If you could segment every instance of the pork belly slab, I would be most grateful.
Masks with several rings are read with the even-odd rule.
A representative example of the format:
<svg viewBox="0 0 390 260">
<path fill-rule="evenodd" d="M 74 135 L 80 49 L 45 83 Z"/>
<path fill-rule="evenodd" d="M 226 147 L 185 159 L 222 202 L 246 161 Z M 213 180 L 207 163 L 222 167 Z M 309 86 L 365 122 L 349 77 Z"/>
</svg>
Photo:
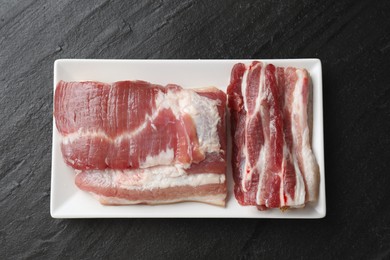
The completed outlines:
<svg viewBox="0 0 390 260">
<path fill-rule="evenodd" d="M 170 84 L 165 87 L 142 81 L 123 81 L 110 84 L 99 82 L 68 82 L 60 81 L 55 89 L 54 114 L 57 129 L 62 138 L 61 147 L 64 162 L 77 171 L 76 184 L 80 189 L 93 193 L 104 204 L 136 204 L 140 203 L 157 204 L 191 200 L 224 206 L 226 197 L 226 145 L 225 120 L 226 94 L 214 87 L 199 89 L 184 89 L 179 86 Z"/>
<path fill-rule="evenodd" d="M 317 200 L 319 187 L 319 167 L 311 147 L 311 126 L 312 122 L 311 109 L 311 82 L 309 74 L 305 69 L 276 67 L 271 64 L 267 64 L 263 62 L 255 61 L 247 65 L 240 63 L 235 65 L 232 70 L 230 84 L 228 88 L 228 104 L 231 116 L 231 131 L 233 143 L 232 162 L 235 197 L 241 205 L 254 205 L 260 210 L 275 208 L 303 207 L 305 203 Z"/>
</svg>

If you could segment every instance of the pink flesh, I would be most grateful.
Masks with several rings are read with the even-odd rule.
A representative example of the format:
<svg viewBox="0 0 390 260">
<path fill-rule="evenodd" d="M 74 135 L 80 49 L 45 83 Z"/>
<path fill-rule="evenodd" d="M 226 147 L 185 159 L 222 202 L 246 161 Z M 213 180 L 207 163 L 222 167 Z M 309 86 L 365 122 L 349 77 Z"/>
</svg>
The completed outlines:
<svg viewBox="0 0 390 260">
<path fill-rule="evenodd" d="M 116 169 L 135 168 L 139 168 L 142 162 L 146 160 L 147 156 L 156 156 L 163 150 L 176 148 L 175 152 L 176 158 L 178 162 L 186 163 L 191 161 L 190 155 L 187 150 L 179 150 L 180 145 L 177 144 L 177 139 L 170 135 L 166 136 L 166 133 L 172 133 L 177 136 L 179 130 L 183 129 L 176 127 L 181 123 L 175 117 L 171 110 L 167 109 L 162 109 L 158 114 L 154 121 L 149 121 L 144 129 L 138 134 L 134 135 L 129 138 L 124 138 L 119 141 L 114 142 L 110 142 L 110 147 L 108 152 L 106 155 L 108 168 Z M 166 161 L 166 165 L 173 163 L 173 161 Z M 189 146 L 185 142 L 184 145 Z"/>
<path fill-rule="evenodd" d="M 111 85 L 99 82 L 84 82 L 76 83 L 60 81 L 57 86 L 55 94 L 54 107 L 54 115 L 56 119 L 56 125 L 59 132 L 63 135 L 69 134 L 77 131 L 81 128 L 96 130 L 109 128 L 107 118 L 107 103 Z M 95 109 L 88 109 L 91 107 Z"/>
<path fill-rule="evenodd" d="M 247 79 L 246 98 L 247 112 L 249 115 L 253 115 L 256 105 L 256 100 L 259 94 L 260 79 L 260 75 L 262 67 L 262 63 L 257 62 L 253 62 L 250 67 L 248 73 Z"/>
</svg>

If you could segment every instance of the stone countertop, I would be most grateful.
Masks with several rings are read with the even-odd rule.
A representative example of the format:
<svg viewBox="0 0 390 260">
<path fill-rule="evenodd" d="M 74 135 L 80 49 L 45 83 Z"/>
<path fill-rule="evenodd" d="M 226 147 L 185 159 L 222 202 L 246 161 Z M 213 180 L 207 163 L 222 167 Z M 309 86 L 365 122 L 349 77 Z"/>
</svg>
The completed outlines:
<svg viewBox="0 0 390 260">
<path fill-rule="evenodd" d="M 390 258 L 390 159 L 388 155 L 390 144 L 390 5 L 388 1 L 187 1 L 60 1 L 0 1 L 0 259 L 36 258 L 41 259 L 156 258 L 160 259 L 229 258 L 268 258 L 311 259 L 318 257 L 326 259 Z M 61 58 L 164 59 L 296 58 L 320 58 L 323 66 L 323 84 L 327 217 L 317 220 L 223 219 L 90 219 L 68 220 L 52 219 L 49 212 L 51 159 L 53 66 L 54 61 Z"/>
</svg>

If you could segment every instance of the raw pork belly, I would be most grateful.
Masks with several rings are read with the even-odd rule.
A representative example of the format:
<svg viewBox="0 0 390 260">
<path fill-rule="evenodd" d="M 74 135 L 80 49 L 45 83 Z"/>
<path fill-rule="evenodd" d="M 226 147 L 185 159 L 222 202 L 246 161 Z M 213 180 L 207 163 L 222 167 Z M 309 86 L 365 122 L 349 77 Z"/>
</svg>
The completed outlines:
<svg viewBox="0 0 390 260">
<path fill-rule="evenodd" d="M 231 125 L 233 144 L 232 166 L 235 185 L 234 190 L 236 198 L 241 205 L 255 205 L 261 210 L 269 208 L 276 208 L 303 207 L 307 201 L 317 201 L 319 185 L 319 168 L 311 148 L 311 127 L 312 121 L 311 100 L 311 83 L 309 73 L 304 69 L 276 67 L 270 64 L 255 61 L 247 67 L 241 63 L 235 65 L 232 70 L 231 77 L 231 82 L 228 88 L 228 103 L 231 113 Z"/>
<path fill-rule="evenodd" d="M 66 82 L 60 81 L 57 86 L 55 94 L 54 114 L 58 131 L 62 137 L 61 148 L 64 160 L 70 166 L 77 170 L 76 185 L 81 189 L 91 192 L 104 204 L 129 204 L 146 203 L 150 204 L 165 203 L 189 200 L 224 205 L 226 196 L 226 149 L 225 118 L 226 96 L 223 92 L 215 88 L 196 89 L 192 90 L 182 88 L 176 85 L 161 86 L 142 81 L 125 81 L 109 84 L 98 82 Z"/>
</svg>

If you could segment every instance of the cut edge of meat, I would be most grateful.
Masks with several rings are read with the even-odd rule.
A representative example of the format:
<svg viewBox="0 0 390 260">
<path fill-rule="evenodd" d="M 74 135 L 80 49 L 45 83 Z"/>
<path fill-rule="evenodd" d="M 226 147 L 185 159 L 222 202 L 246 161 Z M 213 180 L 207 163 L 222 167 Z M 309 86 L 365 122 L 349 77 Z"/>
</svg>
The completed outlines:
<svg viewBox="0 0 390 260">
<path fill-rule="evenodd" d="M 100 170 L 82 171 L 76 174 L 75 182 L 76 186 L 82 190 L 101 196 L 108 198 L 112 201 L 116 199 L 127 204 L 138 204 L 142 202 L 150 205 L 154 200 L 158 205 L 159 201 L 187 201 L 191 200 L 202 201 L 202 198 L 213 195 L 220 195 L 226 198 L 227 194 L 227 186 L 225 174 L 202 173 L 194 174 L 188 174 L 182 169 L 171 166 L 160 166 L 148 169 L 130 170 L 123 171 L 107 169 L 108 170 Z M 211 204 L 221 204 L 221 202 L 215 201 Z"/>
</svg>

